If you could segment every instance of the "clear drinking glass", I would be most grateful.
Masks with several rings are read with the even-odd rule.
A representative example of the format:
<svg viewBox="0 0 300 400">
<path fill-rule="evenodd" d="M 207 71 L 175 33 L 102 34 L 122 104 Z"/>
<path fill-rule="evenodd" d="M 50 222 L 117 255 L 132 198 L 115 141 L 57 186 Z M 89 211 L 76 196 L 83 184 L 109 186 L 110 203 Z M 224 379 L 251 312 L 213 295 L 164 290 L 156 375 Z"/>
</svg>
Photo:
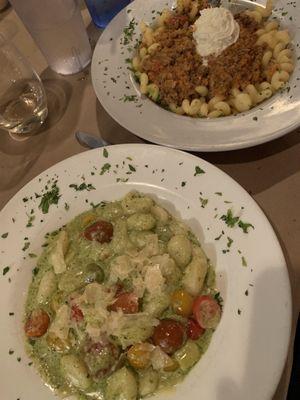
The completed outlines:
<svg viewBox="0 0 300 400">
<path fill-rule="evenodd" d="M 13 133 L 24 134 L 30 133 L 35 131 L 39 128 L 46 118 L 48 113 L 46 97 L 43 85 L 39 77 L 27 61 L 13 44 L 0 35 L 0 127 Z"/>
<path fill-rule="evenodd" d="M 77 0 L 10 0 L 11 4 L 45 57 L 50 67 L 56 72 L 64 75 L 73 74 L 80 71 L 90 63 L 91 57 L 91 48 L 80 10 Z"/>
</svg>

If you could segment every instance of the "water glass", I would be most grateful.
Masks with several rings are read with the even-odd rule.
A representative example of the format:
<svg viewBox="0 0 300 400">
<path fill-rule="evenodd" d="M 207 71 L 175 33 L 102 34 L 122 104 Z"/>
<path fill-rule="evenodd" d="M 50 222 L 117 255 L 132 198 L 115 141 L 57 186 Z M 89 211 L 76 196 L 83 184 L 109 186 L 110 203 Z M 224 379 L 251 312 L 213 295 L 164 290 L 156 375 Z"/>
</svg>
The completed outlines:
<svg viewBox="0 0 300 400">
<path fill-rule="evenodd" d="M 76 73 L 82 70 L 90 63 L 92 52 L 88 37 L 80 10 L 78 0 L 10 0 L 11 4 L 45 57 L 51 69 L 60 74 L 67 75 Z"/>
<path fill-rule="evenodd" d="M 131 0 L 85 0 L 90 13 L 94 23 L 100 28 L 105 28 L 108 23 L 112 20 L 115 15 L 119 12 L 131 2 Z"/>
<path fill-rule="evenodd" d="M 43 85 L 39 77 L 27 61 L 13 44 L 5 39 L 0 34 L 0 129 L 5 129 L 12 133 L 24 134 L 24 136 L 37 130 L 46 119 L 48 111 L 46 97 Z"/>
</svg>

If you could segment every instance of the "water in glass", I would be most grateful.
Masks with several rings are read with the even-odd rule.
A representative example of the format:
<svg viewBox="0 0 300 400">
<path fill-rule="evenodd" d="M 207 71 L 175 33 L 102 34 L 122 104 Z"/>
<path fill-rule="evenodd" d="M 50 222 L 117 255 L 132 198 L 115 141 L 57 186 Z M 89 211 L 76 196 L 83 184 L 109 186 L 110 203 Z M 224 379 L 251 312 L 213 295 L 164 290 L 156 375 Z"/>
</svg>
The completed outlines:
<svg viewBox="0 0 300 400">
<path fill-rule="evenodd" d="M 48 112 L 45 92 L 41 80 L 25 59 L 19 52 L 14 45 L 9 42 L 2 42 L 0 37 L 0 68 L 1 72 L 0 79 L 0 128 L 7 130 L 14 133 L 25 134 L 36 131 L 44 121 Z"/>
</svg>

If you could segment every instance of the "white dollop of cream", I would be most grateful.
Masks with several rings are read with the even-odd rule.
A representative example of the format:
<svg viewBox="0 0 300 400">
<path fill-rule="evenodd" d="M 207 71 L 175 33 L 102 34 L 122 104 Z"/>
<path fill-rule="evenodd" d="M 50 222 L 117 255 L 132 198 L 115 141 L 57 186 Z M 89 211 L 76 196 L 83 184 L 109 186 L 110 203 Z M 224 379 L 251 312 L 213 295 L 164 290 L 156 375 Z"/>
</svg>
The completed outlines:
<svg viewBox="0 0 300 400">
<path fill-rule="evenodd" d="M 208 8 L 201 11 L 201 16 L 195 21 L 193 34 L 196 44 L 197 52 L 204 58 L 211 55 L 218 56 L 228 47 L 238 41 L 240 30 L 239 24 L 235 20 L 233 14 L 225 8 L 220 7 L 218 8 Z"/>
</svg>

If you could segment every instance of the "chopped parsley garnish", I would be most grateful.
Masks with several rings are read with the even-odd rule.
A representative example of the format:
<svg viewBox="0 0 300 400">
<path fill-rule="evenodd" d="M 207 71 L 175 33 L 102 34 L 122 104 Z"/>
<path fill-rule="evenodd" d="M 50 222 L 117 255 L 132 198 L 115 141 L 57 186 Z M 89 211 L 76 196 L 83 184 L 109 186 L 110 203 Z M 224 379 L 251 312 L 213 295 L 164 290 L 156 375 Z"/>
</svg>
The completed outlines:
<svg viewBox="0 0 300 400">
<path fill-rule="evenodd" d="M 256 117 L 255 115 L 253 118 L 254 121 L 257 121 L 258 119 L 257 115 Z"/>
<path fill-rule="evenodd" d="M 222 215 L 220 219 L 224 221 L 227 225 L 228 226 L 232 228 L 237 224 L 238 224 L 238 227 L 242 229 L 244 233 L 248 233 L 248 230 L 250 227 L 254 229 L 254 227 L 251 223 L 243 222 L 238 216 L 234 216 L 232 210 L 230 209 L 229 208 L 226 215 Z"/>
<path fill-rule="evenodd" d="M 111 164 L 107 163 L 106 163 L 102 166 L 101 170 L 100 175 L 103 175 L 104 173 L 109 171 L 111 167 Z"/>
<path fill-rule="evenodd" d="M 245 296 L 248 296 L 249 294 L 248 290 L 245 291 Z"/>
<path fill-rule="evenodd" d="M 238 315 L 241 315 L 241 310 L 239 308 L 237 311 Z"/>
<path fill-rule="evenodd" d="M 14 316 L 14 312 L 9 312 L 9 316 Z"/>
<path fill-rule="evenodd" d="M 0 236 L 4 239 L 7 238 L 9 233 L 7 231 L 6 233 L 4 233 Z"/>
<path fill-rule="evenodd" d="M 14 354 L 14 350 L 10 349 L 9 350 L 9 355 L 10 355 Z"/>
<path fill-rule="evenodd" d="M 103 157 L 108 158 L 108 152 L 106 148 L 104 148 L 103 151 Z"/>
<path fill-rule="evenodd" d="M 38 273 L 39 269 L 40 268 L 36 267 L 32 270 L 33 275 L 36 276 Z"/>
<path fill-rule="evenodd" d="M 22 250 L 22 251 L 26 251 L 29 247 L 30 246 L 30 242 L 25 242 L 23 247 Z"/>
<path fill-rule="evenodd" d="M 194 176 L 198 176 L 197 175 L 205 173 L 205 171 L 201 168 L 198 166 L 197 167 L 196 165 L 195 170 Z"/>
<path fill-rule="evenodd" d="M 222 192 L 215 192 L 216 195 L 221 196 L 223 195 Z"/>
<path fill-rule="evenodd" d="M 129 25 L 128 26 L 124 28 L 123 33 L 124 35 L 123 40 L 123 44 L 126 45 L 130 43 L 132 41 L 135 28 L 136 23 L 134 17 L 129 23 Z"/>
<path fill-rule="evenodd" d="M 242 256 L 242 266 L 247 267 L 247 262 L 244 256 Z"/>
<path fill-rule="evenodd" d="M 214 296 L 214 298 L 218 303 L 221 307 L 223 304 L 223 299 L 220 293 L 221 292 L 217 292 Z"/>
<path fill-rule="evenodd" d="M 50 191 L 48 191 L 42 195 L 41 201 L 39 205 L 39 207 L 42 211 L 44 214 L 48 213 L 50 205 L 54 204 L 58 204 L 59 198 L 62 196 L 60 195 L 59 194 L 59 187 L 55 184 L 57 183 L 53 183 Z"/>
<path fill-rule="evenodd" d="M 181 187 L 185 187 L 186 186 L 186 182 L 184 181 L 181 182 Z"/>
<path fill-rule="evenodd" d="M 130 164 L 128 164 L 129 170 L 133 172 L 136 172 L 136 168 Z"/>
<path fill-rule="evenodd" d="M 122 100 L 124 102 L 136 102 L 138 99 L 137 95 L 127 95 L 123 94 L 125 95 L 118 100 Z"/>
<path fill-rule="evenodd" d="M 223 231 L 219 236 L 214 239 L 214 240 L 218 241 L 216 240 L 220 240 L 224 233 Z"/>
<path fill-rule="evenodd" d="M 29 253 L 28 256 L 31 258 L 36 258 L 37 256 L 37 255 L 33 253 Z"/>
<path fill-rule="evenodd" d="M 205 207 L 208 203 L 208 199 L 205 199 L 201 197 L 199 199 L 201 203 L 201 207 L 204 208 L 205 208 Z"/>
<path fill-rule="evenodd" d="M 66 211 L 68 211 L 70 207 L 71 206 L 67 203 L 65 203 L 64 207 Z"/>
<path fill-rule="evenodd" d="M 3 268 L 3 276 L 7 274 L 9 272 L 10 268 L 11 267 L 7 266 Z"/>
<path fill-rule="evenodd" d="M 254 227 L 251 223 L 247 223 L 240 220 L 238 224 L 238 226 L 242 229 L 244 233 L 248 233 L 248 230 L 250 227 L 254 229 Z"/>
<path fill-rule="evenodd" d="M 26 225 L 26 227 L 32 227 L 33 226 L 32 222 L 34 221 L 35 217 L 34 215 L 30 215 L 28 219 L 28 221 Z"/>
<path fill-rule="evenodd" d="M 226 215 L 222 215 L 220 219 L 224 221 L 225 221 L 226 225 L 230 227 L 234 227 L 237 222 L 239 221 L 239 217 L 234 217 L 231 209 L 229 209 Z"/>
<path fill-rule="evenodd" d="M 84 182 L 79 185 L 75 184 L 70 184 L 69 186 L 70 188 L 74 188 L 75 191 L 81 191 L 86 190 L 88 191 L 95 190 L 95 187 L 91 184 L 87 184 Z"/>
<path fill-rule="evenodd" d="M 21 357 L 17 357 L 17 361 L 20 362 L 21 361 Z"/>
<path fill-rule="evenodd" d="M 116 182 L 118 183 L 119 182 L 126 183 L 128 180 L 128 178 L 116 178 Z"/>
<path fill-rule="evenodd" d="M 227 247 L 230 248 L 233 242 L 233 239 L 229 237 L 227 237 L 227 241 L 228 239 L 227 243 Z"/>
</svg>

